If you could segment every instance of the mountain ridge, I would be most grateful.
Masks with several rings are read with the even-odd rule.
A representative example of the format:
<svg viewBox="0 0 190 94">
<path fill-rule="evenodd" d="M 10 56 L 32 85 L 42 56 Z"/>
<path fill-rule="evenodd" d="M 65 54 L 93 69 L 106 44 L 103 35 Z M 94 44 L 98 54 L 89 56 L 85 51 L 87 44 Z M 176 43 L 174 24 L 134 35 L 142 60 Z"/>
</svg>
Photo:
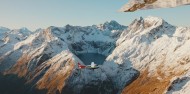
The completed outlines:
<svg viewBox="0 0 190 94">
<path fill-rule="evenodd" d="M 39 29 L 38 31 L 30 33 L 23 33 L 23 30 L 27 32 L 30 31 L 26 29 L 21 29 L 16 33 L 5 33 L 9 36 L 4 36 L 0 37 L 0 72 L 6 75 L 15 74 L 26 79 L 26 83 L 36 87 L 30 87 L 32 91 L 33 89 L 46 90 L 44 94 L 48 93 L 55 94 L 59 93 L 62 94 L 66 93 L 73 94 L 88 94 L 89 92 L 93 93 L 112 94 L 124 94 L 128 93 L 131 94 L 143 92 L 146 93 L 166 93 L 170 94 L 183 91 L 188 92 L 185 88 L 189 87 L 188 75 L 190 66 L 189 55 L 187 52 L 190 51 L 189 47 L 190 37 L 190 28 L 186 27 L 178 27 L 171 25 L 162 19 L 160 18 L 150 16 L 146 18 L 139 17 L 141 18 L 135 20 L 128 26 L 121 25 L 115 21 L 105 22 L 104 24 L 88 26 L 83 27 L 67 25 L 64 27 L 59 27 L 51 26 L 46 29 Z M 78 69 L 77 63 L 85 64 L 76 55 L 83 53 L 97 53 L 105 55 L 107 57 L 103 65 L 99 65 L 100 68 L 95 70 L 83 69 L 85 70 Z M 181 80 L 185 79 L 180 89 L 177 87 Z M 146 87 L 141 83 L 145 81 Z"/>
</svg>

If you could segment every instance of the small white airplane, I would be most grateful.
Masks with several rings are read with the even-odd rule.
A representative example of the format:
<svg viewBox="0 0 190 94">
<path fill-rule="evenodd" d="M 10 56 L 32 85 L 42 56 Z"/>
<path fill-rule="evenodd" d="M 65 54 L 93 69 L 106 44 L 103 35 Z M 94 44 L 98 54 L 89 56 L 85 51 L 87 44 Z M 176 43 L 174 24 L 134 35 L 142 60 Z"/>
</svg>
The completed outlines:
<svg viewBox="0 0 190 94">
<path fill-rule="evenodd" d="M 86 68 L 91 69 L 95 69 L 99 68 L 99 66 L 93 62 L 92 61 L 91 65 L 86 65 L 88 66 L 81 65 L 79 62 L 78 65 L 79 69 L 83 69 Z"/>
<path fill-rule="evenodd" d="M 87 68 L 91 69 L 95 69 L 99 68 L 98 65 L 93 62 L 92 61 L 91 65 L 87 65 Z"/>
<path fill-rule="evenodd" d="M 190 0 L 129 0 L 129 2 L 119 10 L 122 12 L 133 12 L 137 10 L 145 10 L 149 9 L 164 8 L 170 8 L 180 6 L 186 5 L 190 5 Z"/>
</svg>

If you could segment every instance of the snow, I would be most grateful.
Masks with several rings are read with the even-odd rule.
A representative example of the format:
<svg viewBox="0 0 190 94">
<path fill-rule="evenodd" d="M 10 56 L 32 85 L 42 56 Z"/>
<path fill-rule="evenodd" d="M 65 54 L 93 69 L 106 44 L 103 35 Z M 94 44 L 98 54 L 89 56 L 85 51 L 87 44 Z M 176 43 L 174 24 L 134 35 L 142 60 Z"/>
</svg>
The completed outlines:
<svg viewBox="0 0 190 94">
<path fill-rule="evenodd" d="M 189 91 L 190 85 L 190 75 L 189 74 L 190 72 L 189 72 L 184 75 L 178 78 L 174 79 L 173 80 L 172 86 L 171 86 L 169 91 L 166 92 L 166 94 L 189 94 L 190 90 Z"/>
<path fill-rule="evenodd" d="M 149 17 L 142 19 L 142 18 L 135 20 L 132 24 L 128 26 L 128 29 L 123 32 L 122 32 L 121 36 L 117 41 L 117 46 L 112 53 L 108 56 L 107 61 L 114 62 L 119 64 L 123 64 L 127 61 L 129 62 L 128 65 L 133 67 L 139 71 L 142 71 L 148 68 L 149 76 L 155 75 L 156 74 L 158 70 L 157 70 L 160 65 L 164 65 L 161 68 L 165 75 L 165 76 L 169 76 L 171 70 L 168 69 L 173 68 L 172 72 L 176 73 L 179 71 L 184 71 L 188 70 L 189 72 L 190 65 L 188 61 L 186 62 L 184 66 L 179 64 L 179 60 L 180 61 L 184 58 L 190 56 L 189 52 L 190 48 L 189 44 L 190 42 L 189 37 L 190 33 L 190 29 L 185 27 L 176 27 L 169 24 L 160 18 L 149 16 Z M 150 26 L 146 27 L 147 24 L 150 24 Z"/>
<path fill-rule="evenodd" d="M 175 81 L 178 78 L 189 78 L 190 66 L 188 59 L 190 54 L 186 52 L 190 52 L 190 28 L 184 27 L 179 27 L 171 25 L 162 19 L 157 17 L 149 16 L 150 17 L 136 19 L 127 27 L 119 24 L 115 21 L 107 22 L 103 24 L 83 27 L 67 25 L 64 27 L 56 27 L 52 26 L 46 29 L 40 29 L 33 32 L 30 31 L 26 28 L 11 30 L 0 35 L 0 72 L 8 70 L 12 73 L 24 75 L 30 81 L 34 81 L 34 78 L 39 87 L 41 82 L 45 81 L 46 78 L 50 79 L 62 74 L 69 75 L 66 85 L 70 86 L 74 90 L 79 92 L 87 85 L 102 85 L 99 87 L 106 87 L 108 92 L 117 89 L 120 94 L 123 88 L 138 76 L 141 71 L 148 69 L 148 75 L 151 76 L 157 74 L 158 67 L 162 65 L 160 70 L 164 73 L 166 77 L 171 75 L 170 72 L 178 73 L 178 71 L 186 71 L 186 74 L 176 75 L 171 79 L 171 83 Z M 101 64 L 99 69 L 93 70 L 88 69 L 82 70 L 77 70 L 77 63 L 85 64 L 74 54 L 81 53 L 89 53 L 87 52 L 99 53 L 108 56 L 102 66 Z M 189 92 L 190 84 L 188 79 L 181 82 L 174 83 L 172 91 L 165 91 L 167 92 L 176 94 L 180 93 L 184 94 Z M 107 81 L 115 87 L 110 87 L 104 86 L 103 82 L 107 82 Z M 28 74 L 22 74 L 22 69 L 28 69 Z M 22 62 L 24 63 L 16 63 L 24 58 L 28 58 Z M 163 77 L 156 77 L 162 81 Z M 47 76 L 39 76 L 44 74 Z M 13 67 L 17 65 L 17 68 Z"/>
<path fill-rule="evenodd" d="M 5 27 L 1 27 L 0 25 L 0 32 L 1 34 L 6 32 L 9 31 L 11 30 Z"/>
</svg>

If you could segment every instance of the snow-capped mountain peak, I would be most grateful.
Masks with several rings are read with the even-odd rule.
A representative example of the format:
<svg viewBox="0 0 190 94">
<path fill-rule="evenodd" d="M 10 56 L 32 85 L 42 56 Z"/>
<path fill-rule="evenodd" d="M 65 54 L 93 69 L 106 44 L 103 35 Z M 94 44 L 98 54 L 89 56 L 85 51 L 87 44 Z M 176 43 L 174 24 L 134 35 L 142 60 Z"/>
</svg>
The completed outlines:
<svg viewBox="0 0 190 94">
<path fill-rule="evenodd" d="M 138 35 L 140 41 L 139 42 L 145 41 L 149 41 L 150 42 L 157 39 L 161 37 L 165 34 L 170 37 L 173 36 L 174 33 L 176 29 L 176 27 L 167 23 L 166 21 L 160 18 L 156 17 L 149 16 L 149 17 L 144 18 L 140 17 L 139 19 L 136 19 L 129 25 L 127 30 L 124 30 L 124 33 L 123 31 L 120 38 L 117 42 L 117 45 L 121 43 L 125 40 L 127 39 L 131 39 Z"/>
<path fill-rule="evenodd" d="M 104 23 L 97 26 L 99 28 L 102 30 L 122 30 L 126 28 L 126 26 L 120 24 L 116 21 L 113 20 L 109 21 L 108 23 L 108 21 Z"/>
<path fill-rule="evenodd" d="M 28 29 L 24 27 L 19 29 L 14 29 L 9 32 L 12 34 L 18 34 L 24 36 L 29 36 L 32 32 Z"/>
<path fill-rule="evenodd" d="M 11 30 L 5 27 L 0 26 L 0 33 L 3 33 L 9 31 Z"/>
<path fill-rule="evenodd" d="M 89 87 L 92 92 L 97 94 L 99 93 L 103 94 L 108 93 L 121 94 L 119 93 L 127 94 L 125 93 L 137 94 L 142 92 L 149 93 L 158 93 L 160 94 L 174 92 L 179 89 L 178 86 L 183 87 L 186 92 L 189 85 L 188 81 L 190 64 L 189 54 L 190 50 L 189 48 L 190 38 L 190 28 L 182 27 L 177 27 L 169 24 L 161 18 L 149 16 L 150 17 L 135 19 L 128 27 L 121 25 L 115 21 L 106 22 L 100 25 L 86 26 L 77 26 L 67 25 L 63 27 L 59 27 L 51 26 L 46 29 L 40 29 L 35 32 L 30 33 L 30 31 L 26 28 L 14 30 L 4 34 L 0 38 L 0 72 L 7 74 L 15 74 L 19 77 L 24 77 L 32 87 L 27 87 L 31 90 L 35 88 L 41 90 L 47 90 L 47 94 L 67 93 L 70 94 L 89 94 Z M 88 69 L 79 69 L 77 66 L 78 63 L 84 64 L 77 55 L 82 53 L 96 53 L 107 56 L 105 62 L 96 69 L 92 70 Z M 180 84 L 182 80 L 182 85 Z"/>
<path fill-rule="evenodd" d="M 162 25 L 169 25 L 166 21 L 161 18 L 157 17 L 149 16 L 145 18 L 140 17 L 139 19 L 135 19 L 129 26 L 131 28 L 141 28 L 145 29 L 150 28 L 155 28 Z"/>
</svg>

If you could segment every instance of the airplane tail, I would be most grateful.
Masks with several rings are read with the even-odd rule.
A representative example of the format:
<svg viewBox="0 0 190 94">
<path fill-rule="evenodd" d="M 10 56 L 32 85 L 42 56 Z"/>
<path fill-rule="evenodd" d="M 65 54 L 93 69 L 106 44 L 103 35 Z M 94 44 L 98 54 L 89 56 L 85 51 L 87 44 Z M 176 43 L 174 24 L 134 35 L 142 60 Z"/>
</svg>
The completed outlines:
<svg viewBox="0 0 190 94">
<path fill-rule="evenodd" d="M 83 69 L 87 67 L 83 65 L 82 65 L 79 63 L 78 62 L 78 67 L 79 69 Z"/>
</svg>

